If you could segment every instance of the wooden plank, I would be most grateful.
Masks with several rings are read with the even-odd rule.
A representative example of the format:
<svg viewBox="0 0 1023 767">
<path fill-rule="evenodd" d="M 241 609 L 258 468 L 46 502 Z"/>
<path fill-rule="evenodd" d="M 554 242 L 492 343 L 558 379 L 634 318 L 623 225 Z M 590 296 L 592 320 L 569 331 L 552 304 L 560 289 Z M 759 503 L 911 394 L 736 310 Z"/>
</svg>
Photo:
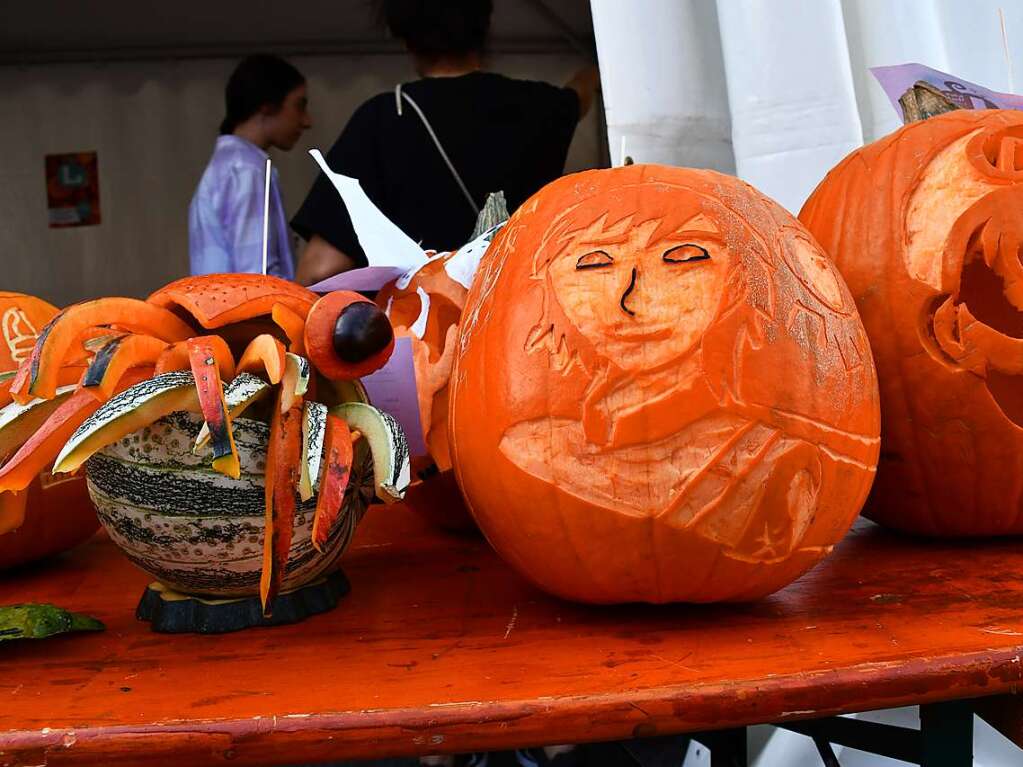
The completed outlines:
<svg viewBox="0 0 1023 767">
<path fill-rule="evenodd" d="M 49 601 L 102 618 L 109 631 L 6 646 L 0 651 L 0 764 L 196 764 L 273 764 L 653 736 L 1009 692 L 1019 682 L 1023 621 L 1023 550 L 1014 542 L 933 543 L 889 534 L 863 521 L 827 562 L 775 596 L 752 605 L 591 607 L 562 602 L 540 593 L 508 568 L 477 538 L 455 537 L 431 529 L 410 511 L 400 506 L 373 508 L 343 561 L 354 591 L 336 610 L 296 625 L 217 636 L 157 635 L 132 615 L 146 580 L 102 535 L 51 566 L 10 574 L 0 581 L 0 602 Z"/>
</svg>

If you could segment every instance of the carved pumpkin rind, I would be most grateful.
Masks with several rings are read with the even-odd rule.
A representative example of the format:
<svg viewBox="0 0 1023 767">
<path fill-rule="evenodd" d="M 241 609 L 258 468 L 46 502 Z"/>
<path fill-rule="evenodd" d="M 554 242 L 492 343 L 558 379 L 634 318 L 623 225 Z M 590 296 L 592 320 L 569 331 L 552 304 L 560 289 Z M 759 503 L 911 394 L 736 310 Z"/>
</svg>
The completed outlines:
<svg viewBox="0 0 1023 767">
<path fill-rule="evenodd" d="M 406 494 L 404 503 L 440 527 L 457 532 L 474 531 L 476 526 L 463 503 L 452 474 L 448 435 L 449 383 L 459 323 L 468 290 L 447 273 L 447 264 L 457 253 L 449 253 L 435 257 L 414 273 L 406 283 L 391 282 L 378 293 L 376 301 L 387 313 L 398 336 L 409 337 L 412 348 L 422 432 L 428 455 L 414 459 L 413 468 L 417 477 Z"/>
<path fill-rule="evenodd" d="M 805 205 L 799 217 L 837 263 L 857 303 L 870 338 L 880 380 L 884 436 L 877 482 L 864 513 L 873 520 L 902 530 L 938 536 L 982 536 L 1023 533 L 1023 377 L 1023 267 L 1019 259 L 1023 231 L 1023 113 L 1012 111 L 967 111 L 963 109 L 912 124 L 852 154 L 830 172 Z"/>
<path fill-rule="evenodd" d="M 476 521 L 500 554 L 542 588 L 564 597 L 595 603 L 745 600 L 759 597 L 786 585 L 827 554 L 853 522 L 871 485 L 878 449 L 879 414 L 875 375 L 865 334 L 848 291 L 816 243 L 791 216 L 743 182 L 711 172 L 648 165 L 577 174 L 553 182 L 524 204 L 493 242 L 466 300 L 452 384 L 450 439 L 457 478 Z"/>
</svg>

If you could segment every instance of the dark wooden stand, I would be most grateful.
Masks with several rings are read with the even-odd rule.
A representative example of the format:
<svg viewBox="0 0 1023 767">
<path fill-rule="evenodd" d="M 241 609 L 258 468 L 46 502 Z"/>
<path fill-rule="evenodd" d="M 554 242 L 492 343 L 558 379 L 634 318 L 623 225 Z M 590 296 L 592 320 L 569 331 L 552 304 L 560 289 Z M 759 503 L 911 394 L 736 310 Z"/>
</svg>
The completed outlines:
<svg viewBox="0 0 1023 767">
<path fill-rule="evenodd" d="M 274 600 L 272 616 L 264 616 L 260 599 L 256 597 L 229 599 L 207 599 L 178 593 L 159 582 L 150 583 L 146 588 L 136 610 L 138 620 L 150 622 L 153 631 L 164 633 L 226 633 L 259 626 L 273 626 L 300 622 L 310 616 L 332 610 L 350 590 L 350 585 L 342 570 L 333 573 L 292 591 L 282 593 Z"/>
</svg>

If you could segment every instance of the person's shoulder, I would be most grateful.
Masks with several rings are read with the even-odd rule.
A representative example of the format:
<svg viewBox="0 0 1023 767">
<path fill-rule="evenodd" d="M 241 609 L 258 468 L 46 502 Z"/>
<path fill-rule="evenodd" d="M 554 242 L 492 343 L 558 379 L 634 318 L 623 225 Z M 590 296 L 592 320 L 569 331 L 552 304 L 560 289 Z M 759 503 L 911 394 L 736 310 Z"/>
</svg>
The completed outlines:
<svg viewBox="0 0 1023 767">
<path fill-rule="evenodd" d="M 353 121 L 372 121 L 379 120 L 380 116 L 390 111 L 394 112 L 395 96 L 394 90 L 376 94 L 365 101 L 354 111 L 350 120 Z"/>
<path fill-rule="evenodd" d="M 210 163 L 214 167 L 242 171 L 255 169 L 262 172 L 265 166 L 266 154 L 256 147 L 243 139 L 231 135 L 218 137 Z"/>
<path fill-rule="evenodd" d="M 564 96 L 565 87 L 552 84 L 544 81 L 510 77 L 502 74 L 494 73 L 481 73 L 486 80 L 485 86 L 506 92 L 517 92 L 528 98 L 539 98 L 556 99 Z"/>
<path fill-rule="evenodd" d="M 540 115 L 547 113 L 553 115 L 564 114 L 569 121 L 573 121 L 577 118 L 578 108 L 578 98 L 575 92 L 570 88 L 543 81 L 510 77 L 495 73 L 482 73 L 479 82 L 480 91 L 499 104 L 517 104 L 527 108 L 531 114 Z"/>
</svg>

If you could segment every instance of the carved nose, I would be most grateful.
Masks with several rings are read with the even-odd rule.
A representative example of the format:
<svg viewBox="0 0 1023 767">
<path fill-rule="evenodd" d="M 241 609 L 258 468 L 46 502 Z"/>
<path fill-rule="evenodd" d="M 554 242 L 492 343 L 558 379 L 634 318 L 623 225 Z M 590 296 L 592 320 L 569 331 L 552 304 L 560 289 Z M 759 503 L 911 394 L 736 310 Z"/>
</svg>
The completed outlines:
<svg viewBox="0 0 1023 767">
<path fill-rule="evenodd" d="M 633 267 L 631 273 L 630 281 L 626 289 L 623 293 L 620 299 L 620 306 L 621 310 L 631 316 L 635 316 L 635 312 L 628 307 L 628 300 L 630 296 L 634 291 L 636 287 L 638 274 L 636 267 Z"/>
</svg>

